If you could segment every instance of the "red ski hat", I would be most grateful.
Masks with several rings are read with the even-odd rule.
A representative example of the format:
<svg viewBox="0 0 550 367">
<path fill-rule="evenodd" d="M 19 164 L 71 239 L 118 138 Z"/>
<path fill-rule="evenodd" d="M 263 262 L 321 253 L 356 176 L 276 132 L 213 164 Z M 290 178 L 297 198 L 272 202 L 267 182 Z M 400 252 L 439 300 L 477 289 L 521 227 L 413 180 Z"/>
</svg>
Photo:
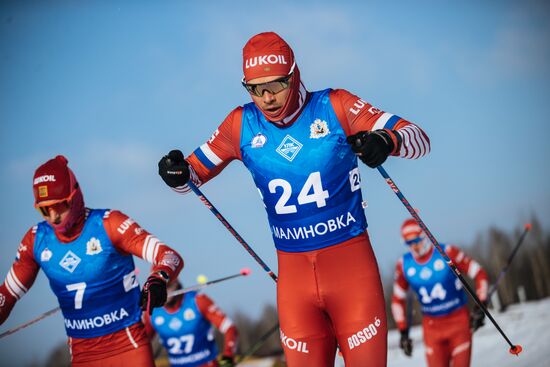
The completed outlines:
<svg viewBox="0 0 550 367">
<path fill-rule="evenodd" d="M 63 155 L 59 155 L 37 168 L 33 178 L 33 189 L 36 207 L 51 205 L 61 201 L 68 200 L 73 192 L 79 186 L 73 173 L 67 166 L 68 161 Z"/>
<path fill-rule="evenodd" d="M 255 35 L 247 42 L 243 48 L 243 82 L 247 82 L 256 78 L 271 76 L 284 76 L 292 74 L 290 81 L 288 96 L 281 109 L 275 113 L 263 110 L 258 106 L 265 118 L 269 121 L 284 125 L 291 123 L 297 118 L 299 112 L 304 105 L 307 93 L 301 81 L 300 72 L 295 62 L 294 54 L 291 48 L 280 36 L 273 32 L 266 32 Z"/>
<path fill-rule="evenodd" d="M 243 70 L 245 82 L 256 78 L 268 76 L 284 76 L 290 74 L 293 70 L 295 61 L 293 52 L 289 45 L 278 35 L 273 32 L 265 32 L 253 36 L 246 44 L 243 49 Z"/>
<path fill-rule="evenodd" d="M 85 213 L 83 197 L 81 190 L 74 174 L 68 166 L 68 161 L 63 155 L 59 155 L 54 158 L 49 160 L 36 169 L 33 179 L 33 191 L 35 199 L 35 207 L 38 208 L 53 205 L 60 202 L 67 201 L 70 206 L 70 210 L 69 214 L 63 222 L 59 224 L 52 224 L 55 230 L 63 234 L 67 232 Z"/>
<path fill-rule="evenodd" d="M 416 220 L 412 218 L 405 220 L 401 227 L 401 235 L 404 240 L 407 241 L 421 236 L 423 232 L 421 228 L 418 224 Z"/>
</svg>

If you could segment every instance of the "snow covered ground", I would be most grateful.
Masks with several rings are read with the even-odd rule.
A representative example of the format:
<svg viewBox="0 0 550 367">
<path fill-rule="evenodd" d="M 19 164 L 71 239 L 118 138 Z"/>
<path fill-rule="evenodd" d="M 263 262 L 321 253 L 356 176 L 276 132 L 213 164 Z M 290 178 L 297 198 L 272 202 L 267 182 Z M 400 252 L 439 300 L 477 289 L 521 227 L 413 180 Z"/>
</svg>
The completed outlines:
<svg viewBox="0 0 550 367">
<path fill-rule="evenodd" d="M 550 366 L 550 297 L 541 301 L 531 302 L 510 306 L 505 313 L 491 313 L 513 344 L 519 344 L 523 346 L 523 351 L 518 358 L 508 352 L 508 345 L 488 319 L 486 324 L 474 334 L 473 345 L 472 367 L 484 366 L 515 367 L 523 366 L 536 367 L 545 367 Z M 389 334 L 388 367 L 410 367 L 425 366 L 424 350 L 421 331 L 421 327 L 414 327 L 411 331 L 411 335 L 414 345 L 413 354 L 411 358 L 406 357 L 398 347 L 399 333 L 393 329 Z"/>
<path fill-rule="evenodd" d="M 502 367 L 550 367 L 550 298 L 542 300 L 510 306 L 505 313 L 491 313 L 495 319 L 512 342 L 523 346 L 523 352 L 517 357 L 508 353 L 508 345 L 488 319 L 485 326 L 474 334 L 472 363 L 471 367 L 491 367 L 495 366 Z M 395 330 L 389 331 L 388 367 L 417 367 L 426 366 L 421 328 L 417 326 L 411 329 L 411 336 L 414 344 L 413 357 L 406 357 L 398 347 L 399 333 Z M 243 363 L 238 365 L 245 367 L 272 367 L 275 359 L 263 359 Z M 344 361 L 338 357 L 335 363 L 335 367 L 344 367 Z"/>
</svg>

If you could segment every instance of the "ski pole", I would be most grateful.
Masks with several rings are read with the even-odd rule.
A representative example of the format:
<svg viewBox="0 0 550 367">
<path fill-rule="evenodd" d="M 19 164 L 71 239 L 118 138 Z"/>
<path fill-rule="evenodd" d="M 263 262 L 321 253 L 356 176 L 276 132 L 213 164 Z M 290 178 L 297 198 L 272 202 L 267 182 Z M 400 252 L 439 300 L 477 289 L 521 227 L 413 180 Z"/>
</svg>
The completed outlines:
<svg viewBox="0 0 550 367">
<path fill-rule="evenodd" d="M 497 277 L 496 281 L 492 284 L 491 288 L 488 293 L 487 299 L 490 301 L 492 295 L 497 289 L 498 284 L 503 276 L 507 271 L 514 257 L 522 243 L 528 232 L 532 228 L 530 223 L 524 225 L 524 230 L 519 239 L 518 242 L 509 256 L 506 264 L 501 271 Z"/>
<path fill-rule="evenodd" d="M 251 270 L 247 268 L 242 268 L 239 273 L 228 276 L 210 281 L 185 288 L 174 291 L 168 294 L 168 298 L 173 297 L 177 295 L 184 294 L 192 291 L 199 290 L 214 284 L 228 280 L 234 278 L 242 276 L 246 276 L 250 274 Z"/>
<path fill-rule="evenodd" d="M 260 339 L 245 352 L 240 356 L 238 362 L 234 365 L 236 366 L 240 364 L 242 362 L 247 358 L 255 353 L 268 339 L 275 331 L 279 330 L 279 323 L 277 323 L 259 338 Z"/>
<path fill-rule="evenodd" d="M 466 281 L 452 260 L 447 255 L 441 247 L 433 235 L 429 230 L 420 217 L 382 166 L 380 164 L 377 169 L 400 200 L 425 233 L 450 268 L 460 281 L 474 301 L 491 321 L 496 328 L 509 345 L 510 347 L 509 351 L 511 354 L 518 355 L 522 351 L 522 347 L 519 345 L 514 345 L 502 330 L 498 324 L 483 303 L 482 303 L 473 290 Z"/>
<path fill-rule="evenodd" d="M 247 268 L 243 268 L 239 273 L 207 282 L 203 284 L 199 284 L 189 287 L 171 292 L 167 296 L 167 298 L 197 290 L 204 288 L 210 285 L 234 278 L 241 276 L 247 276 L 252 272 Z M 19 326 L 9 330 L 0 334 L 0 339 L 12 334 L 33 324 L 59 311 L 61 307 L 56 307 L 42 314 L 36 318 L 29 321 Z"/>
<path fill-rule="evenodd" d="M 229 223 L 193 182 L 189 181 L 187 184 L 191 189 L 199 198 L 204 205 L 209 209 L 237 240 L 247 251 L 254 259 L 268 274 L 276 283 L 277 281 L 277 277 L 275 274 L 267 265 L 256 253 L 250 246 Z"/>
<path fill-rule="evenodd" d="M 56 307 L 44 313 L 36 318 L 25 323 L 20 325 L 20 326 L 14 328 L 0 334 L 0 339 L 1 339 L 12 334 L 37 322 L 55 313 L 60 310 L 60 307 Z"/>
</svg>

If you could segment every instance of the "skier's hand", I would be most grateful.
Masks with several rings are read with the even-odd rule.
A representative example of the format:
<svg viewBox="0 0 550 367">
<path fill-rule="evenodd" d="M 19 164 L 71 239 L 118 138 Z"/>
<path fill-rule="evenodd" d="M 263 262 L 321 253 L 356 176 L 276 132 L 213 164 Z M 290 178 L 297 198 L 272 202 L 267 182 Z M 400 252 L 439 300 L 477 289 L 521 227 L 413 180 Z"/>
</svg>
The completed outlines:
<svg viewBox="0 0 550 367">
<path fill-rule="evenodd" d="M 472 331 L 473 332 L 474 332 L 485 324 L 485 314 L 481 308 L 476 304 L 473 308 L 470 315 L 470 327 Z M 484 306 L 488 304 L 485 302 L 483 302 Z"/>
<path fill-rule="evenodd" d="M 151 274 L 148 278 L 144 285 L 142 289 L 141 294 L 140 306 L 143 311 L 147 311 L 151 316 L 153 308 L 163 306 L 167 299 L 167 286 L 168 276 L 164 272 L 160 271 Z"/>
<path fill-rule="evenodd" d="M 190 175 L 189 164 L 184 158 L 183 153 L 179 150 L 172 150 L 166 155 L 162 157 L 158 163 L 158 173 L 167 185 L 173 188 L 183 186 L 189 181 Z"/>
<path fill-rule="evenodd" d="M 378 129 L 380 130 L 368 131 L 363 131 L 347 137 L 347 141 L 351 146 L 352 151 L 360 158 L 362 162 L 372 168 L 374 168 L 382 164 L 387 158 L 400 144 L 401 139 L 399 135 L 390 130 L 384 129 Z"/>
<path fill-rule="evenodd" d="M 233 367 L 235 366 L 235 362 L 234 357 L 230 356 L 222 355 L 224 356 L 221 356 L 218 362 L 219 367 Z"/>
<path fill-rule="evenodd" d="M 412 341 L 409 337 L 409 329 L 405 329 L 400 332 L 401 334 L 399 345 L 400 348 L 403 349 L 404 354 L 409 357 L 412 356 L 412 352 L 413 348 Z"/>
</svg>

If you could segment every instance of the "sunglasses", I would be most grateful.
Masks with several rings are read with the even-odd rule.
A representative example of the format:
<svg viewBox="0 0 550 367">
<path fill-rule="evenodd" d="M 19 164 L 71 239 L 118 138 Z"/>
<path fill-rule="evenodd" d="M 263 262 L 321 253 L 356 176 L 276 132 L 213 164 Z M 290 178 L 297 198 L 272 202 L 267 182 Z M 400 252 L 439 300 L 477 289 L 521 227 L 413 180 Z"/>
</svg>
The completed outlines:
<svg viewBox="0 0 550 367">
<path fill-rule="evenodd" d="M 290 83 L 289 81 L 292 76 L 292 73 L 286 76 L 269 82 L 257 84 L 247 84 L 243 77 L 242 84 L 246 89 L 250 93 L 261 98 L 266 91 L 271 94 L 276 94 L 289 87 Z"/>
<path fill-rule="evenodd" d="M 58 202 L 53 203 L 50 205 L 41 206 L 37 206 L 36 208 L 43 216 L 48 217 L 50 214 L 50 208 L 54 209 L 57 212 L 62 212 L 68 209 L 69 207 L 69 203 L 67 200 L 63 200 Z"/>
<path fill-rule="evenodd" d="M 405 241 L 405 242 L 408 246 L 412 246 L 411 245 L 420 243 L 424 238 L 422 237 L 416 237 L 416 238 L 409 240 Z"/>
</svg>

